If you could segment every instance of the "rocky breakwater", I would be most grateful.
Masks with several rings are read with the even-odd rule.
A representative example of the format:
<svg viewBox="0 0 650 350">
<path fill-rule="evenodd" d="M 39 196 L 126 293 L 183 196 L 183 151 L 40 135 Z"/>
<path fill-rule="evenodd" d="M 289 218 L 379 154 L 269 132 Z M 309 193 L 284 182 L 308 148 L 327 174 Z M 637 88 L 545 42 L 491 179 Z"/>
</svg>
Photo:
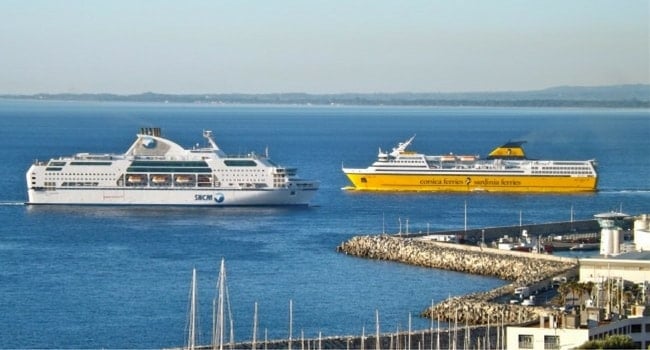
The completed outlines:
<svg viewBox="0 0 650 350">
<path fill-rule="evenodd" d="M 543 310 L 539 307 L 526 307 L 518 305 L 502 304 L 491 301 L 497 297 L 514 292 L 514 285 L 530 285 L 576 268 L 576 261 L 571 259 L 564 260 L 543 255 L 527 253 L 516 253 L 495 249 L 429 241 L 418 238 L 409 238 L 386 235 L 375 235 L 371 236 L 356 236 L 338 246 L 337 251 L 364 258 L 387 260 L 427 267 L 495 277 L 513 282 L 512 284 L 482 293 L 478 293 L 450 299 L 428 308 L 421 315 L 451 322 L 455 321 L 472 324 L 502 323 L 509 324 L 535 321 Z"/>
</svg>

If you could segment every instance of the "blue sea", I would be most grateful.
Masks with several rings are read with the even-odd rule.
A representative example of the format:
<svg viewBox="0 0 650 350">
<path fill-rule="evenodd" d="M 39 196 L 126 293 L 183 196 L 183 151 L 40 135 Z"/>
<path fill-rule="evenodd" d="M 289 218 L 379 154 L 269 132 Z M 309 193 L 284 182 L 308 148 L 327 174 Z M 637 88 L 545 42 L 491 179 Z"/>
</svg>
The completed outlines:
<svg viewBox="0 0 650 350">
<path fill-rule="evenodd" d="M 351 257 L 336 252 L 336 246 L 354 235 L 397 231 L 408 222 L 409 232 L 463 228 L 466 202 L 468 228 L 517 224 L 539 223 L 574 219 L 588 219 L 597 213 L 613 210 L 634 214 L 650 213 L 650 110 L 591 109 L 297 106 L 256 106 L 65 102 L 0 100 L 0 176 L 3 180 L 0 201 L 0 348 L 154 348 L 182 346 L 185 342 L 191 271 L 198 270 L 199 316 L 201 344 L 210 342 L 211 316 L 220 260 L 225 258 L 228 288 L 237 341 L 252 339 L 254 304 L 258 302 L 258 338 L 280 339 L 289 337 L 289 302 L 293 304 L 293 338 L 359 334 L 375 329 L 375 311 L 379 312 L 381 332 L 407 329 L 410 313 L 414 329 L 428 328 L 431 322 L 417 315 L 430 304 L 454 295 L 487 290 L 505 284 L 502 280 Z M 25 172 L 33 161 L 81 152 L 122 153 L 132 144 L 139 127 L 161 127 L 165 136 L 188 148 L 202 142 L 202 130 L 212 130 L 219 146 L 228 153 L 263 152 L 268 147 L 270 158 L 281 165 L 298 167 L 301 177 L 321 180 L 321 187 L 309 208 L 205 208 L 68 206 L 26 206 Z M 444 194 L 372 194 L 341 191 L 349 183 L 340 170 L 343 165 L 364 167 L 374 161 L 379 147 L 386 150 L 416 134 L 412 149 L 429 153 L 486 154 L 494 147 L 509 140 L 524 140 L 529 157 L 552 159 L 597 159 L 600 173 L 599 191 L 594 194 L 568 195 Z"/>
</svg>

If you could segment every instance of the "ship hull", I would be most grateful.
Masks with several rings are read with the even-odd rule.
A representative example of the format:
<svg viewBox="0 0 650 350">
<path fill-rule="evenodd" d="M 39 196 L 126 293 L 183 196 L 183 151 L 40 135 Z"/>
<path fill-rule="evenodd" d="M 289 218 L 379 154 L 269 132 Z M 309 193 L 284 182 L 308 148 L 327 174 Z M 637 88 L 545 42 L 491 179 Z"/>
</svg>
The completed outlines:
<svg viewBox="0 0 650 350">
<path fill-rule="evenodd" d="M 245 189 L 130 189 L 97 189 L 51 189 L 45 190 L 29 189 L 28 194 L 29 201 L 25 204 L 32 205 L 48 205 L 53 204 L 64 205 L 146 205 L 195 206 L 212 206 L 216 207 L 227 206 L 307 206 L 317 190 L 302 190 L 280 189 L 267 190 Z"/>
<path fill-rule="evenodd" d="M 444 174 L 384 174 L 364 172 L 352 169 L 344 169 L 345 174 L 354 186 L 344 188 L 349 190 L 368 191 L 396 191 L 429 192 L 483 192 L 558 193 L 595 192 L 597 185 L 597 177 L 548 176 L 534 175 L 480 174 L 466 173 Z"/>
</svg>

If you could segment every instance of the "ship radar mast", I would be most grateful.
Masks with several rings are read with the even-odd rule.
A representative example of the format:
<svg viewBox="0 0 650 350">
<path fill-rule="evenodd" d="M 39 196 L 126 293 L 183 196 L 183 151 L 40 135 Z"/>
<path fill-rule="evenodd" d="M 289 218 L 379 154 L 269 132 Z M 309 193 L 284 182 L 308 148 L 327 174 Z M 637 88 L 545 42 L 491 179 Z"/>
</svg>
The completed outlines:
<svg viewBox="0 0 650 350">
<path fill-rule="evenodd" d="M 384 152 L 383 152 L 381 148 L 379 148 L 378 153 L 378 159 L 382 161 L 386 161 L 388 158 L 388 154 Z"/>
<path fill-rule="evenodd" d="M 392 152 L 389 154 L 393 157 L 396 157 L 401 153 L 405 151 L 407 147 L 411 144 L 414 139 L 416 135 L 413 135 L 411 138 L 404 142 L 400 142 L 397 147 L 393 148 Z"/>
<path fill-rule="evenodd" d="M 203 137 L 207 139 L 209 143 L 213 150 L 218 151 L 219 151 L 219 148 L 213 139 L 211 130 L 204 130 L 203 133 Z"/>
</svg>

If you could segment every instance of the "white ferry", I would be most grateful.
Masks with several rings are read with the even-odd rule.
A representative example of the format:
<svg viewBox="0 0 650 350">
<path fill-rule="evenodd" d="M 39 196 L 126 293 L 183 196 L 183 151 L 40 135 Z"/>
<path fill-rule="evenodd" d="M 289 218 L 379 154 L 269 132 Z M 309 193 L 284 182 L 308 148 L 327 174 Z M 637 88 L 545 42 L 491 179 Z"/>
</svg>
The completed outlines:
<svg viewBox="0 0 650 350">
<path fill-rule="evenodd" d="M 225 154 L 216 144 L 210 130 L 202 133 L 208 144 L 200 148 L 187 149 L 161 136 L 161 128 L 142 128 L 130 148 L 123 154 L 102 154 L 80 153 L 73 156 L 52 159 L 46 162 L 36 161 L 26 173 L 28 204 L 146 205 L 239 206 L 307 205 L 319 187 L 319 181 L 304 180 L 297 177 L 295 168 L 287 168 L 276 165 L 266 156 L 250 153 L 244 156 L 233 156 Z"/>
<path fill-rule="evenodd" d="M 559 193 L 596 192 L 598 177 L 595 160 L 574 160 L 570 161 L 548 160 L 531 160 L 526 158 L 522 145 L 525 141 L 511 141 L 494 149 L 485 160 L 476 155 L 457 155 L 452 153 L 439 155 L 429 155 L 407 150 L 414 137 L 401 143 L 389 153 L 379 150 L 378 159 L 368 168 L 343 168 L 342 170 L 353 185 L 343 188 L 347 190 L 372 191 L 414 191 L 437 192 L 547 192 Z"/>
</svg>

